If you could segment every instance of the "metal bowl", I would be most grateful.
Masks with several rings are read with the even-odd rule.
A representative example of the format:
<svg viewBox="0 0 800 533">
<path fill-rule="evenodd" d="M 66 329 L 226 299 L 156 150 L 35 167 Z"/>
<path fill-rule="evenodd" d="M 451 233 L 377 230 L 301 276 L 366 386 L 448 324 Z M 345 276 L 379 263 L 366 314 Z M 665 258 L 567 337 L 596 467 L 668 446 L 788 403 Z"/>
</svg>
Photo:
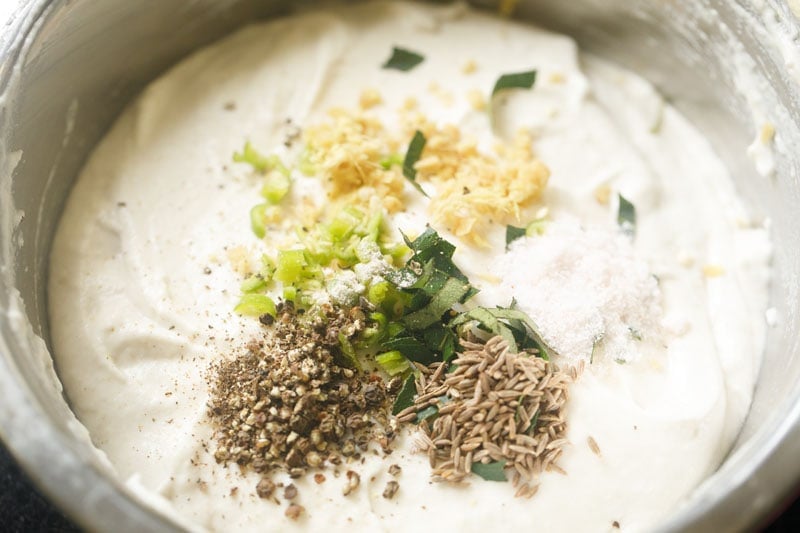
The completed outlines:
<svg viewBox="0 0 800 533">
<path fill-rule="evenodd" d="M 211 42 L 250 20 L 274 16 L 302 2 L 242 0 L 34 0 L 22 3 L 0 35 L 0 310 L 0 436 L 39 487 L 75 520 L 88 529 L 126 531 L 181 529 L 124 486 L 91 444 L 85 429 L 74 417 L 61 390 L 49 351 L 45 292 L 48 252 L 64 200 L 88 153 L 122 109 L 147 82 L 194 49 Z M 750 415 L 737 443 L 722 467 L 702 484 L 662 526 L 663 530 L 737 530 L 756 526 L 789 496 L 800 479 L 800 284 L 800 153 L 790 147 L 800 146 L 800 46 L 793 41 L 800 25 L 791 8 L 800 6 L 800 1 L 709 0 L 657 2 L 645 0 L 522 0 L 517 8 L 517 16 L 574 36 L 584 49 L 609 58 L 645 76 L 706 134 L 731 171 L 739 189 L 754 212 L 769 218 L 775 247 L 771 303 L 779 320 L 771 329 Z M 776 126 L 775 175 L 770 179 L 757 174 L 745 150 L 755 136 L 754 107 Z M 477 1 L 482 7 L 493 8 L 496 2 Z"/>
</svg>

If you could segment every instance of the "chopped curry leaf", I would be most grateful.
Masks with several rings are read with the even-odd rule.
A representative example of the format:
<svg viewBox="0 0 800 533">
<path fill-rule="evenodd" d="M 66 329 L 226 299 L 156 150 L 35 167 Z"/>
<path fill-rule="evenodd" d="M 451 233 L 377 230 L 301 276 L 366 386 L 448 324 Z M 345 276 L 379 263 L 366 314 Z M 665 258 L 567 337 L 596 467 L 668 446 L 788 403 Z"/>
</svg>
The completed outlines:
<svg viewBox="0 0 800 533">
<path fill-rule="evenodd" d="M 507 320 L 511 323 L 516 320 L 520 321 L 525 325 L 527 329 L 526 333 L 528 337 L 536 346 L 539 351 L 538 356 L 549 361 L 549 354 L 551 350 L 541 337 L 539 328 L 535 323 L 532 318 L 522 311 L 517 309 L 510 309 L 496 308 L 491 310 L 497 318 Z"/>
<path fill-rule="evenodd" d="M 472 322 L 476 322 L 480 328 L 494 335 L 499 335 L 507 341 L 511 350 L 516 353 L 520 348 L 534 348 L 538 350 L 538 356 L 549 361 L 549 348 L 542 339 L 538 327 L 528 315 L 518 309 L 491 308 L 477 307 L 458 316 L 450 322 L 450 327 L 457 327 Z"/>
<path fill-rule="evenodd" d="M 392 410 L 392 414 L 395 415 L 414 404 L 414 399 L 417 393 L 414 374 L 409 375 L 395 401 Z"/>
<path fill-rule="evenodd" d="M 443 327 L 440 323 L 435 325 L 423 331 L 422 336 L 426 345 L 431 349 L 441 353 L 443 361 L 448 361 L 454 353 L 456 341 L 455 335 L 451 329 Z"/>
<path fill-rule="evenodd" d="M 420 330 L 432 325 L 437 322 L 441 321 L 442 316 L 448 311 L 466 295 L 469 289 L 469 284 L 455 278 L 449 278 L 441 289 L 433 297 L 427 306 L 407 315 L 403 318 L 403 322 L 412 330 Z"/>
<path fill-rule="evenodd" d="M 340 331 L 338 334 L 338 339 L 340 348 L 342 363 L 349 367 L 361 370 L 361 366 L 359 362 L 353 345 L 349 339 Z"/>
<path fill-rule="evenodd" d="M 387 69 L 393 69 L 403 71 L 409 71 L 424 61 L 424 56 L 412 51 L 398 47 L 393 47 L 392 54 L 388 60 L 382 65 L 382 68 Z"/>
<path fill-rule="evenodd" d="M 502 461 L 492 462 L 485 464 L 479 462 L 472 464 L 471 469 L 472 473 L 473 473 L 488 481 L 493 481 L 504 482 L 508 481 L 504 470 L 506 465 L 506 460 L 500 460 Z"/>
<path fill-rule="evenodd" d="M 540 411 L 541 410 L 537 409 L 532 417 L 531 416 L 530 424 L 527 431 L 528 435 L 533 435 L 535 432 L 536 426 L 538 422 Z"/>
<path fill-rule="evenodd" d="M 636 221 L 637 219 L 635 206 L 619 193 L 619 205 L 617 221 L 620 227 L 624 233 L 632 237 L 635 235 L 636 229 Z"/>
<path fill-rule="evenodd" d="M 414 135 L 410 143 L 402 165 L 403 170 L 403 174 L 410 183 L 420 192 L 427 197 L 428 196 L 416 180 L 417 171 L 414 167 L 415 163 L 419 160 L 426 143 L 426 139 L 421 131 L 417 130 Z"/>
<path fill-rule="evenodd" d="M 462 281 L 467 282 L 467 278 L 455 264 L 452 260 L 453 255 L 455 251 L 455 246 L 443 238 L 431 227 L 427 227 L 423 233 L 413 241 L 406 240 L 407 245 L 412 249 L 413 254 L 409 262 L 413 261 L 420 265 L 426 264 L 429 260 L 433 260 L 435 268 L 445 273 Z"/>
<path fill-rule="evenodd" d="M 495 84 L 491 94 L 492 98 L 499 92 L 504 90 L 513 88 L 528 89 L 532 88 L 536 79 L 537 71 L 534 70 L 516 73 L 504 74 L 499 77 Z"/>
<path fill-rule="evenodd" d="M 389 339 L 382 344 L 383 348 L 401 353 L 406 359 L 424 364 L 429 364 L 435 362 L 437 358 L 436 353 L 432 350 L 423 342 L 407 333 L 397 337 Z"/>
<path fill-rule="evenodd" d="M 508 250 L 510 244 L 514 241 L 526 235 L 527 233 L 527 229 L 518 227 L 509 224 L 506 228 L 506 250 Z"/>
<path fill-rule="evenodd" d="M 438 407 L 436 405 L 432 405 L 418 412 L 415 422 L 417 424 L 429 418 L 437 416 L 439 411 Z"/>
</svg>

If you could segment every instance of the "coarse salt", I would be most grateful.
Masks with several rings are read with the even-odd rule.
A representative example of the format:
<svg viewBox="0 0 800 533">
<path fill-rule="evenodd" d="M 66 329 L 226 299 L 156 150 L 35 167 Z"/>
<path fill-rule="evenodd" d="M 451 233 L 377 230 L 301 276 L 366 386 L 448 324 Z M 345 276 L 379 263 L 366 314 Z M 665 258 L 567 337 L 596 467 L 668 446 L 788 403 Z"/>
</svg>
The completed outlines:
<svg viewBox="0 0 800 533">
<path fill-rule="evenodd" d="M 540 329 L 546 343 L 561 356 L 570 359 L 591 361 L 600 355 L 618 362 L 629 362 L 637 359 L 641 351 L 640 343 L 661 342 L 662 332 L 661 322 L 662 314 L 660 289 L 646 262 L 637 256 L 629 238 L 614 230 L 584 229 L 575 221 L 550 222 L 543 235 L 523 238 L 511 244 L 509 251 L 495 260 L 493 271 L 503 278 L 503 289 L 515 298 L 519 308 L 529 314 Z"/>
</svg>

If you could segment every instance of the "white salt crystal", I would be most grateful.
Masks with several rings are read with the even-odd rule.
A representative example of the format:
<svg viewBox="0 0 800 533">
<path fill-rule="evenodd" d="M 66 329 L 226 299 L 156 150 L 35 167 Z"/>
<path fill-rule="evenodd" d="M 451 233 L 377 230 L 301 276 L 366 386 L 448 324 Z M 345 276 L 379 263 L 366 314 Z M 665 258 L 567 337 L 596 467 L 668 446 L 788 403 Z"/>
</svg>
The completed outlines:
<svg viewBox="0 0 800 533">
<path fill-rule="evenodd" d="M 657 281 L 644 261 L 637 256 L 629 238 L 614 230 L 583 229 L 576 221 L 550 222 L 543 235 L 523 238 L 512 243 L 509 251 L 495 261 L 493 271 L 502 277 L 506 291 L 514 296 L 520 309 L 528 313 L 540 328 L 544 339 L 559 355 L 571 359 L 591 360 L 595 343 L 594 358 L 602 357 L 624 362 L 635 360 L 641 352 L 641 343 L 661 342 L 661 296 Z"/>
</svg>

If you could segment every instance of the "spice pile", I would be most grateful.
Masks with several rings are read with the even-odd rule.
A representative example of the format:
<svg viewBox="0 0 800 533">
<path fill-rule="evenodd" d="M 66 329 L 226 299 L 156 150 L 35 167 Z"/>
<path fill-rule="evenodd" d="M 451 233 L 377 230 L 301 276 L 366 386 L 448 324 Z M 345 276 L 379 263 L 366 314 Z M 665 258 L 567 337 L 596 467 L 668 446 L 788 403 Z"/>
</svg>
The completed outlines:
<svg viewBox="0 0 800 533">
<path fill-rule="evenodd" d="M 359 307 L 346 309 L 324 306 L 308 315 L 296 310 L 290 301 L 278 305 L 274 324 L 271 315 L 264 315 L 261 321 L 268 324 L 262 340 L 251 342 L 244 353 L 216 365 L 210 374 L 211 397 L 209 411 L 218 445 L 214 455 L 218 463 L 237 464 L 263 474 L 256 493 L 263 498 L 270 498 L 275 489 L 269 475 L 278 470 L 285 470 L 293 477 L 299 477 L 311 468 L 323 468 L 326 463 L 340 464 L 342 456 L 358 458 L 375 441 L 387 454 L 395 435 L 396 420 L 389 420 L 388 412 L 394 396 L 401 384 L 400 379 L 387 383 L 377 374 L 361 372 L 342 364 L 340 337 L 352 339 L 365 328 L 364 311 Z"/>
<path fill-rule="evenodd" d="M 420 449 L 427 452 L 435 480 L 459 482 L 474 472 L 488 480 L 507 481 L 506 472 L 510 473 L 518 497 L 531 497 L 537 490 L 536 480 L 541 472 L 552 470 L 565 473 L 556 463 L 566 442 L 566 425 L 562 408 L 568 398 L 568 387 L 577 377 L 579 369 L 572 368 L 569 373 L 560 371 L 547 361 L 531 352 L 514 353 L 505 339 L 497 335 L 484 343 L 460 341 L 464 350 L 452 362 L 456 369 L 446 374 L 447 363 L 436 363 L 428 367 L 429 374 L 420 373 L 416 384 L 419 394 L 412 405 L 397 415 L 401 422 L 420 421 Z"/>
</svg>

